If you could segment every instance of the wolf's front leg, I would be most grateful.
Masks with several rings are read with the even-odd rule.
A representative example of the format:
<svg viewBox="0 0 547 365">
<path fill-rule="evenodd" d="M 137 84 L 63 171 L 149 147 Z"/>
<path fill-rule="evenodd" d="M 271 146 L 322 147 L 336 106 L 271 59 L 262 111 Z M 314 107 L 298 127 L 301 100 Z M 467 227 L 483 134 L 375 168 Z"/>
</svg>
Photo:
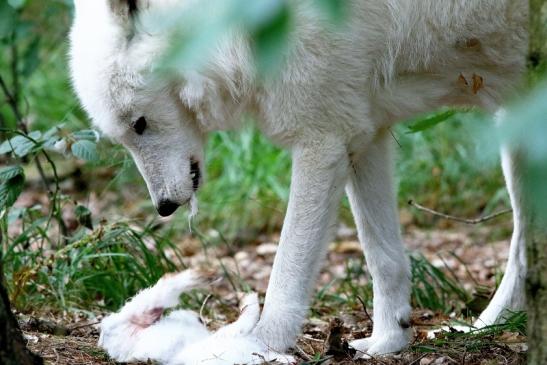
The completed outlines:
<svg viewBox="0 0 547 365">
<path fill-rule="evenodd" d="M 261 318 L 254 332 L 257 337 L 273 350 L 281 352 L 294 345 L 297 336 L 308 311 L 309 303 L 319 269 L 325 255 L 327 243 L 334 225 L 339 203 L 347 177 L 349 161 L 346 145 L 336 137 L 328 137 L 294 147 L 290 197 L 278 251 L 274 263 Z"/>
<path fill-rule="evenodd" d="M 355 341 L 350 344 L 364 357 L 371 355 L 381 355 L 400 351 L 408 345 L 411 336 L 410 321 L 410 269 L 404 250 L 400 231 L 395 192 L 392 175 L 392 161 L 390 147 L 390 134 L 386 131 L 378 136 L 363 154 L 355 156 L 347 188 L 347 192 L 363 249 L 365 253 L 368 268 L 373 280 L 373 315 L 374 325 L 371 337 Z"/>
</svg>

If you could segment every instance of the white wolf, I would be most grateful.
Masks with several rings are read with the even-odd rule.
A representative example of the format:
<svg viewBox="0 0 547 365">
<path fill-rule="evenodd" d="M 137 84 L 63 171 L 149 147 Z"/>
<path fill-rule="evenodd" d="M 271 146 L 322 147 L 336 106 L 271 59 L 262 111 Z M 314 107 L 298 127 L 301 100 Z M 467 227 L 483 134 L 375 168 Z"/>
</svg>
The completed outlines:
<svg viewBox="0 0 547 365">
<path fill-rule="evenodd" d="M 215 48 L 210 60 L 198 70 L 177 69 L 166 75 L 153 72 L 170 40 L 169 29 L 149 30 L 141 19 L 157 11 L 175 11 L 214 4 L 211 0 L 75 0 L 76 14 L 71 34 L 71 67 L 75 89 L 95 124 L 130 151 L 148 186 L 149 192 L 160 214 L 169 215 L 179 206 L 187 203 L 202 182 L 203 142 L 208 131 L 237 127 L 242 112 L 253 113 L 263 134 L 292 151 L 292 181 L 288 209 L 260 320 L 252 332 L 253 339 L 280 353 L 295 344 L 323 258 L 345 186 L 374 285 L 374 328 L 371 337 L 351 343 L 363 356 L 398 352 L 410 343 L 410 273 L 401 238 L 392 175 L 389 127 L 401 119 L 445 105 L 476 105 L 494 113 L 505 99 L 515 93 L 524 72 L 528 40 L 528 0 L 347 0 L 349 15 L 343 28 L 326 27 L 321 16 L 314 12 L 313 0 L 288 0 L 295 15 L 290 50 L 286 52 L 280 76 L 266 81 L 256 76 L 249 37 L 244 31 L 232 31 Z M 524 307 L 523 285 L 526 267 L 525 256 L 526 231 L 516 150 L 506 147 L 501 155 L 514 211 L 514 230 L 508 266 L 499 290 L 476 324 L 482 326 L 502 319 L 505 309 L 518 310 Z"/>
</svg>

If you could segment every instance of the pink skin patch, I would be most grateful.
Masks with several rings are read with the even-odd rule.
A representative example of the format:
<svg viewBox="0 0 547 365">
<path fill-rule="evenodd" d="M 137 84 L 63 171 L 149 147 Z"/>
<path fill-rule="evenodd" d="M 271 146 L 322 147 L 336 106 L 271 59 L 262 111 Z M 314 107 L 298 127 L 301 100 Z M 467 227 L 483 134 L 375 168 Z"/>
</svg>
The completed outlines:
<svg viewBox="0 0 547 365">
<path fill-rule="evenodd" d="M 141 314 L 137 315 L 133 315 L 130 319 L 130 323 L 136 327 L 135 330 L 137 331 L 145 329 L 149 327 L 160 319 L 164 312 L 164 308 L 156 308 L 146 311 Z"/>
</svg>

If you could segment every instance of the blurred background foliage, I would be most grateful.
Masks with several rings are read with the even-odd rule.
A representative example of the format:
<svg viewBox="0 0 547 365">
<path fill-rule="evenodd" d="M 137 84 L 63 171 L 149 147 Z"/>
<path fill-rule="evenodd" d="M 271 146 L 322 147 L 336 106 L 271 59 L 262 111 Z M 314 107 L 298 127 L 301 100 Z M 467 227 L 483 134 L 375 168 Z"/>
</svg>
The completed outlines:
<svg viewBox="0 0 547 365">
<path fill-rule="evenodd" d="M 170 220 L 158 220 L 143 182 L 125 151 L 106 140 L 97 140 L 71 88 L 67 66 L 67 37 L 73 9 L 70 0 L 29 1 L 21 0 L 0 0 L 0 75 L 2 79 L 0 110 L 0 184 L 2 251 L 8 281 L 16 307 L 24 309 L 55 296 L 63 309 L 81 306 L 83 299 L 98 295 L 109 300 L 105 305 L 115 307 L 141 287 L 153 282 L 166 271 L 184 261 L 150 254 L 150 240 L 158 247 L 171 247 L 189 233 L 188 221 L 182 212 Z M 400 182 L 399 198 L 405 225 L 431 226 L 439 223 L 435 217 L 413 213 L 405 206 L 410 199 L 437 210 L 460 216 L 479 216 L 510 206 L 497 162 L 496 141 L 507 138 L 530 149 L 532 184 L 545 203 L 545 176 L 547 136 L 546 110 L 547 88 L 539 86 L 537 90 L 508 113 L 515 123 L 496 133 L 489 127 L 485 133 L 476 125 L 488 125 L 483 116 L 475 112 L 434 113 L 439 122 L 433 127 L 415 128 L 431 114 L 398 126 L 392 132 L 398 152 L 397 175 Z M 206 154 L 207 162 L 206 184 L 199 193 L 200 213 L 193 223 L 195 233 L 205 245 L 217 242 L 250 243 L 259 235 L 277 232 L 281 226 L 289 190 L 290 162 L 288 153 L 279 149 L 258 133 L 249 119 L 243 131 L 214 133 L 210 136 Z M 274 72 L 292 26 L 291 11 L 282 0 L 266 0 L 242 6 L 241 0 L 218 0 L 215 14 L 207 14 L 206 28 L 191 25 L 204 20 L 204 14 L 175 14 L 161 24 L 186 24 L 175 33 L 181 39 L 172 50 L 165 64 L 187 62 L 189 67 L 203 61 L 210 45 L 232 27 L 245 26 L 252 31 L 259 68 L 263 72 Z M 338 26 L 344 18 L 343 0 L 316 0 L 317 8 L 324 15 L 327 26 Z M 340 219 L 352 225 L 348 204 L 344 201 Z M 531 74 L 531 83 L 538 86 L 544 67 L 538 67 Z M 18 227 L 16 236 L 9 230 Z M 62 254 L 55 253 L 63 246 Z"/>
</svg>

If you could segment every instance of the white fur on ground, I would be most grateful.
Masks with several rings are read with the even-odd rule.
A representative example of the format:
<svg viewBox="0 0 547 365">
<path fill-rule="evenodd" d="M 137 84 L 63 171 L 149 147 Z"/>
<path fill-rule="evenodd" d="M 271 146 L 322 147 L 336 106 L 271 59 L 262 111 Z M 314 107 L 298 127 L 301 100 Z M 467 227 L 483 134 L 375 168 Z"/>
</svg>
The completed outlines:
<svg viewBox="0 0 547 365">
<path fill-rule="evenodd" d="M 176 365 L 207 364 L 215 365 L 248 364 L 256 364 L 275 360 L 285 363 L 293 363 L 295 358 L 271 350 L 252 334 L 260 316 L 260 308 L 258 295 L 254 293 L 242 298 L 241 315 L 237 321 L 220 329 L 212 335 L 200 321 L 196 313 L 186 310 L 176 310 L 163 317 L 163 311 L 177 305 L 179 296 L 184 292 L 203 285 L 203 282 L 195 272 L 189 270 L 178 274 L 166 276 L 158 281 L 156 285 L 140 292 L 117 313 L 111 314 L 102 321 L 99 344 L 115 360 L 121 362 L 154 360 L 163 364 Z"/>
</svg>

